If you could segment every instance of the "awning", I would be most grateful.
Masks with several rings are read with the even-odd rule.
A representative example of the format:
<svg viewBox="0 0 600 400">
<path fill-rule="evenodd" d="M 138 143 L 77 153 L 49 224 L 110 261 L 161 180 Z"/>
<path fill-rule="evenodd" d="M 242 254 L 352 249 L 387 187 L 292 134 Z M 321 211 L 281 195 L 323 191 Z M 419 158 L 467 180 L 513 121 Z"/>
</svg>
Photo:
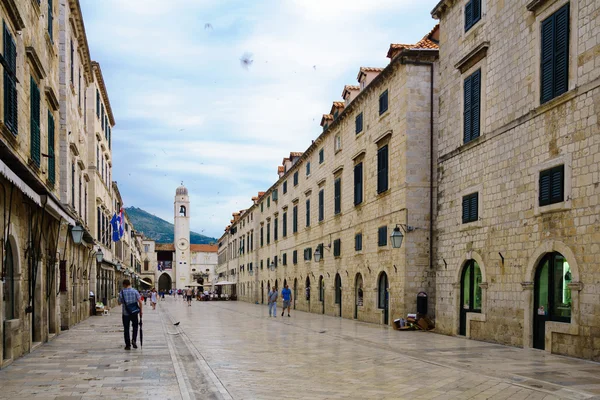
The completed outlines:
<svg viewBox="0 0 600 400">
<path fill-rule="evenodd" d="M 74 226 L 76 224 L 75 220 L 62 209 L 51 197 L 45 195 L 40 197 L 42 201 L 47 201 L 46 206 L 46 210 L 57 219 L 63 218 L 69 225 Z"/>
<path fill-rule="evenodd" d="M 39 195 L 28 185 L 20 178 L 0 159 L 0 174 L 3 176 L 13 184 L 24 194 L 28 197 L 37 205 L 41 207 L 41 200 Z"/>
<path fill-rule="evenodd" d="M 233 285 L 237 284 L 237 282 L 221 281 L 223 282 L 218 282 L 214 285 L 216 286 Z"/>
<path fill-rule="evenodd" d="M 143 283 L 149 286 L 152 286 L 153 285 L 152 282 L 150 282 L 146 281 L 142 279 L 141 278 L 140 283 Z"/>
</svg>

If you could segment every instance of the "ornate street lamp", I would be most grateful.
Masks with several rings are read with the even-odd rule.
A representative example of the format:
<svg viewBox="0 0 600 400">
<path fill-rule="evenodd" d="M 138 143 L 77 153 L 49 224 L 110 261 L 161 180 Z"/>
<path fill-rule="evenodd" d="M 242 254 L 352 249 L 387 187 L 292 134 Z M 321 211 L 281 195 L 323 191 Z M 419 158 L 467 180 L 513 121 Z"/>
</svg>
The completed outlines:
<svg viewBox="0 0 600 400">
<path fill-rule="evenodd" d="M 101 249 L 102 248 L 99 248 L 96 254 L 96 259 L 98 263 L 101 263 L 103 261 L 103 257 L 104 255 Z"/>
<path fill-rule="evenodd" d="M 117 271 L 121 271 L 122 269 L 122 265 L 119 261 L 116 266 Z"/>
<path fill-rule="evenodd" d="M 72 237 L 75 244 L 80 244 L 82 241 L 84 230 L 82 226 L 80 225 L 75 225 L 71 230 Z"/>
<path fill-rule="evenodd" d="M 402 231 L 406 232 L 410 232 L 416 229 L 414 227 L 403 224 L 397 224 L 392 233 L 390 236 L 390 239 L 392 243 L 392 247 L 395 248 L 400 248 L 403 241 L 404 235 Z"/>
<path fill-rule="evenodd" d="M 318 262 L 321 260 L 321 252 L 319 247 L 318 246 L 314 253 L 314 259 L 317 263 Z"/>
<path fill-rule="evenodd" d="M 272 271 L 276 270 L 275 269 L 275 264 L 272 260 L 270 266 L 269 264 L 269 269 Z"/>
</svg>

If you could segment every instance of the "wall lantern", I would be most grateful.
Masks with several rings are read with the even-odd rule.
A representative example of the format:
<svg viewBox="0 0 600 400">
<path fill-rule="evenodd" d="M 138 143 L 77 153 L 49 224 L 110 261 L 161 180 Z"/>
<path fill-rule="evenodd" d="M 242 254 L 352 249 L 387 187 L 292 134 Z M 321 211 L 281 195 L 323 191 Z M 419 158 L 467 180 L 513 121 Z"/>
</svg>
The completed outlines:
<svg viewBox="0 0 600 400">
<path fill-rule="evenodd" d="M 269 269 L 272 271 L 276 270 L 275 269 L 275 262 L 274 264 L 273 260 L 269 266 Z"/>
<path fill-rule="evenodd" d="M 99 248 L 96 254 L 96 259 L 98 263 L 101 263 L 103 261 L 103 257 L 104 255 L 101 249 L 102 248 Z"/>
<path fill-rule="evenodd" d="M 321 260 L 321 253 L 320 248 L 317 248 L 314 253 L 314 259 L 317 263 L 318 262 Z"/>
<path fill-rule="evenodd" d="M 75 244 L 81 244 L 84 232 L 83 226 L 79 225 L 75 225 L 71 230 L 72 237 Z"/>
<path fill-rule="evenodd" d="M 121 271 L 122 269 L 122 265 L 119 261 L 116 266 L 117 271 Z"/>
<path fill-rule="evenodd" d="M 404 233 L 412 231 L 416 229 L 414 227 L 402 224 L 397 224 L 392 233 L 390 236 L 390 239 L 392 243 L 392 247 L 395 248 L 400 248 L 403 241 L 404 235 L 402 231 L 404 231 Z"/>
</svg>

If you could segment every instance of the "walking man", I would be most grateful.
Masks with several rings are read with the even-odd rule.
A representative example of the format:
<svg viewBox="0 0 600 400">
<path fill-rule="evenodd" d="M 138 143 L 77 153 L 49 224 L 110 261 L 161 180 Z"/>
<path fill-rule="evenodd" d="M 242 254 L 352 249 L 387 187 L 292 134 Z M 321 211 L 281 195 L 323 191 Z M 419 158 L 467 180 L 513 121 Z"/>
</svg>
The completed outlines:
<svg viewBox="0 0 600 400">
<path fill-rule="evenodd" d="M 135 289 L 131 288 L 131 282 L 127 279 L 123 279 L 123 288 L 118 297 L 118 303 L 122 305 L 122 318 L 124 329 L 125 350 L 131 350 L 131 345 L 135 349 L 137 349 L 138 322 L 139 324 L 138 315 L 142 317 L 142 308 L 143 304 L 139 292 Z M 132 341 L 130 338 L 130 323 L 133 327 Z"/>
<path fill-rule="evenodd" d="M 192 302 L 193 294 L 193 290 L 190 286 L 190 288 L 188 288 L 186 293 L 186 297 L 188 305 L 189 306 L 191 306 Z"/>
<path fill-rule="evenodd" d="M 278 297 L 278 292 L 276 288 L 272 287 L 268 294 L 268 296 L 269 316 L 277 317 L 276 316 L 277 312 L 276 311 L 276 304 Z"/>
<path fill-rule="evenodd" d="M 284 289 L 282 291 L 283 306 L 283 310 L 281 315 L 283 318 L 286 307 L 288 311 L 288 317 L 290 317 L 290 306 L 292 298 L 291 290 L 289 288 L 287 284 L 286 284 Z"/>
</svg>

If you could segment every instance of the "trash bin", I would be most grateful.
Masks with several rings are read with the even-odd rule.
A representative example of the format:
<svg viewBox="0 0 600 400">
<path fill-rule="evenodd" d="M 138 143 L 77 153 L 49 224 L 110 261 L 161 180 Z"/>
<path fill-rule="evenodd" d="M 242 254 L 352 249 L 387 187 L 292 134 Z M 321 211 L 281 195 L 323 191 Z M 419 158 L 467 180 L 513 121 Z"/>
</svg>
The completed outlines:
<svg viewBox="0 0 600 400">
<path fill-rule="evenodd" d="M 426 315 L 427 315 L 427 294 L 424 292 L 419 292 L 417 296 L 417 314 Z"/>
<path fill-rule="evenodd" d="M 90 304 L 90 316 L 92 316 L 96 315 L 96 303 L 95 296 L 93 292 L 90 292 L 89 302 Z"/>
</svg>

